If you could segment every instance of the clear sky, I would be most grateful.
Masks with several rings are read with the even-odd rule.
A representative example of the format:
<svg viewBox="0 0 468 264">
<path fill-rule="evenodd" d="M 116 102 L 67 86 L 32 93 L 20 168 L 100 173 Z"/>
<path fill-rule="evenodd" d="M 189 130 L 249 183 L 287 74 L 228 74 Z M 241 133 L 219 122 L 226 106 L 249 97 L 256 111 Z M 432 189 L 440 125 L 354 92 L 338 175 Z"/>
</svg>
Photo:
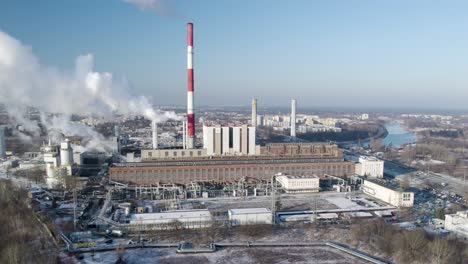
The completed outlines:
<svg viewBox="0 0 468 264">
<path fill-rule="evenodd" d="M 158 10 L 143 10 L 122 0 L 1 0 L 0 5 L 0 29 L 30 46 L 43 64 L 72 69 L 75 58 L 81 54 L 94 53 L 97 69 L 128 78 L 136 90 L 162 105 L 184 105 L 186 101 L 186 22 L 194 22 L 195 40 L 195 105 L 249 105 L 251 97 L 258 97 L 259 106 L 288 105 L 290 98 L 297 98 L 299 107 L 323 106 L 449 108 L 468 108 L 468 1 L 395 0 L 391 1 L 277 0 L 192 0 L 156 1 L 164 7 Z"/>
</svg>

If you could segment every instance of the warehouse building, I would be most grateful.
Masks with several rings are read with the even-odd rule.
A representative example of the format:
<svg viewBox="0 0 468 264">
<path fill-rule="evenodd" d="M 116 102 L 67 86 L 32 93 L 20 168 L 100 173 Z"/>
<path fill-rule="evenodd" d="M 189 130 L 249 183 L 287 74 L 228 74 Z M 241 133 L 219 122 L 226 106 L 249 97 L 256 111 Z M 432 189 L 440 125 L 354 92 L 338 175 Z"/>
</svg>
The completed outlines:
<svg viewBox="0 0 468 264">
<path fill-rule="evenodd" d="M 272 213 L 269 209 L 265 208 L 246 208 L 244 209 L 231 209 L 228 211 L 229 219 L 232 225 L 244 225 L 265 224 L 272 224 Z"/>
<path fill-rule="evenodd" d="M 320 186 L 319 188 L 320 178 L 314 175 L 312 176 L 302 176 L 284 175 L 280 174 L 276 176 L 276 180 L 280 183 L 283 189 L 286 193 L 290 193 L 313 192 L 319 192 Z"/>
<path fill-rule="evenodd" d="M 156 213 L 142 213 L 132 214 L 129 221 L 130 225 L 140 225 L 145 227 L 145 229 L 173 229 L 182 227 L 187 229 L 191 229 L 207 227 L 211 225 L 212 218 L 210 212 L 207 210 L 192 210 L 190 211 L 171 211 Z"/>
<path fill-rule="evenodd" d="M 368 180 L 364 180 L 362 187 L 363 192 L 368 195 L 375 198 L 397 207 L 412 207 L 414 203 L 414 193 L 410 192 L 406 192 L 398 188 L 386 185 L 383 181 Z"/>
</svg>

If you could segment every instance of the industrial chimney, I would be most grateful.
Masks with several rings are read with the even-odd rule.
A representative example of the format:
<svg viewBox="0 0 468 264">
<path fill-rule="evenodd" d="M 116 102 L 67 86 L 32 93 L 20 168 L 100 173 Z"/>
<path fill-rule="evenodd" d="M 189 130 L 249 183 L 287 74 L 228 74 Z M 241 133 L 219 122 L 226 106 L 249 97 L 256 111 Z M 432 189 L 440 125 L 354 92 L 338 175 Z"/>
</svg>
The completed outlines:
<svg viewBox="0 0 468 264">
<path fill-rule="evenodd" d="M 157 136 L 158 138 L 157 129 L 157 125 L 156 121 L 152 121 L 152 148 L 154 149 L 158 149 L 158 140 Z"/>
<path fill-rule="evenodd" d="M 252 111 L 251 115 L 252 113 L 251 122 L 251 126 L 256 127 L 257 125 L 257 100 L 256 98 L 252 98 L 252 110 L 250 111 Z"/>
<path fill-rule="evenodd" d="M 296 137 L 296 99 L 292 99 L 291 104 L 291 112 L 290 123 L 291 121 L 290 136 L 292 137 Z"/>
<path fill-rule="evenodd" d="M 5 140 L 5 136 L 4 127 L 1 127 L 0 125 L 0 158 L 1 158 L 5 157 L 6 151 Z"/>
<path fill-rule="evenodd" d="M 193 108 L 194 102 L 194 82 L 193 59 L 193 23 L 187 23 L 187 70 L 188 82 L 187 89 L 188 87 L 187 108 L 187 148 L 192 149 L 195 147 L 195 120 Z"/>
</svg>

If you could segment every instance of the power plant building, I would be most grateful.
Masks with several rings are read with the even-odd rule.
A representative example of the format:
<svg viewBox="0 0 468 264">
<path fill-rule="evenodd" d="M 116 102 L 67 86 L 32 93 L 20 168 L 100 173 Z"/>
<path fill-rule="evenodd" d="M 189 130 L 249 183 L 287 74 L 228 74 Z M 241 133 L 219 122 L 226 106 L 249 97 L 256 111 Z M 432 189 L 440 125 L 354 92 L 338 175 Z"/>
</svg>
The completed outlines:
<svg viewBox="0 0 468 264">
<path fill-rule="evenodd" d="M 204 148 L 209 156 L 214 155 L 257 155 L 256 140 L 256 128 L 244 125 L 237 127 L 203 126 L 203 138 Z"/>
<path fill-rule="evenodd" d="M 271 180 L 272 176 L 278 173 L 283 173 L 291 175 L 313 175 L 322 176 L 326 174 L 342 177 L 354 174 L 354 163 L 343 160 L 341 151 L 335 145 L 310 144 L 293 144 L 296 148 L 281 148 L 280 144 L 262 147 L 259 149 L 266 149 L 270 148 L 271 152 L 262 151 L 269 154 L 257 156 L 218 156 L 191 158 L 185 159 L 180 158 L 174 159 L 157 159 L 150 162 L 130 163 L 121 163 L 113 164 L 109 170 L 110 180 L 139 186 L 166 183 L 186 184 L 192 182 L 234 182 L 244 177 L 249 177 L 261 180 Z M 291 149 L 295 153 L 290 153 Z M 283 153 L 278 155 L 273 153 Z"/>
</svg>

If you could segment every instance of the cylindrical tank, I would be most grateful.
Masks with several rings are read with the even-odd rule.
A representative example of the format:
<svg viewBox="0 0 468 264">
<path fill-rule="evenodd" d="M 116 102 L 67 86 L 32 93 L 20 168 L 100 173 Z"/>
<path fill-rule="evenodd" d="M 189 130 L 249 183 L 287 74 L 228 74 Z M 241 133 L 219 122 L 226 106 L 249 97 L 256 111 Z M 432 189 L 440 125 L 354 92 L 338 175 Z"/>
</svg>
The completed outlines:
<svg viewBox="0 0 468 264">
<path fill-rule="evenodd" d="M 61 166 L 68 166 L 73 164 L 73 150 L 71 147 L 71 145 L 68 139 L 61 143 L 60 152 Z"/>
</svg>

